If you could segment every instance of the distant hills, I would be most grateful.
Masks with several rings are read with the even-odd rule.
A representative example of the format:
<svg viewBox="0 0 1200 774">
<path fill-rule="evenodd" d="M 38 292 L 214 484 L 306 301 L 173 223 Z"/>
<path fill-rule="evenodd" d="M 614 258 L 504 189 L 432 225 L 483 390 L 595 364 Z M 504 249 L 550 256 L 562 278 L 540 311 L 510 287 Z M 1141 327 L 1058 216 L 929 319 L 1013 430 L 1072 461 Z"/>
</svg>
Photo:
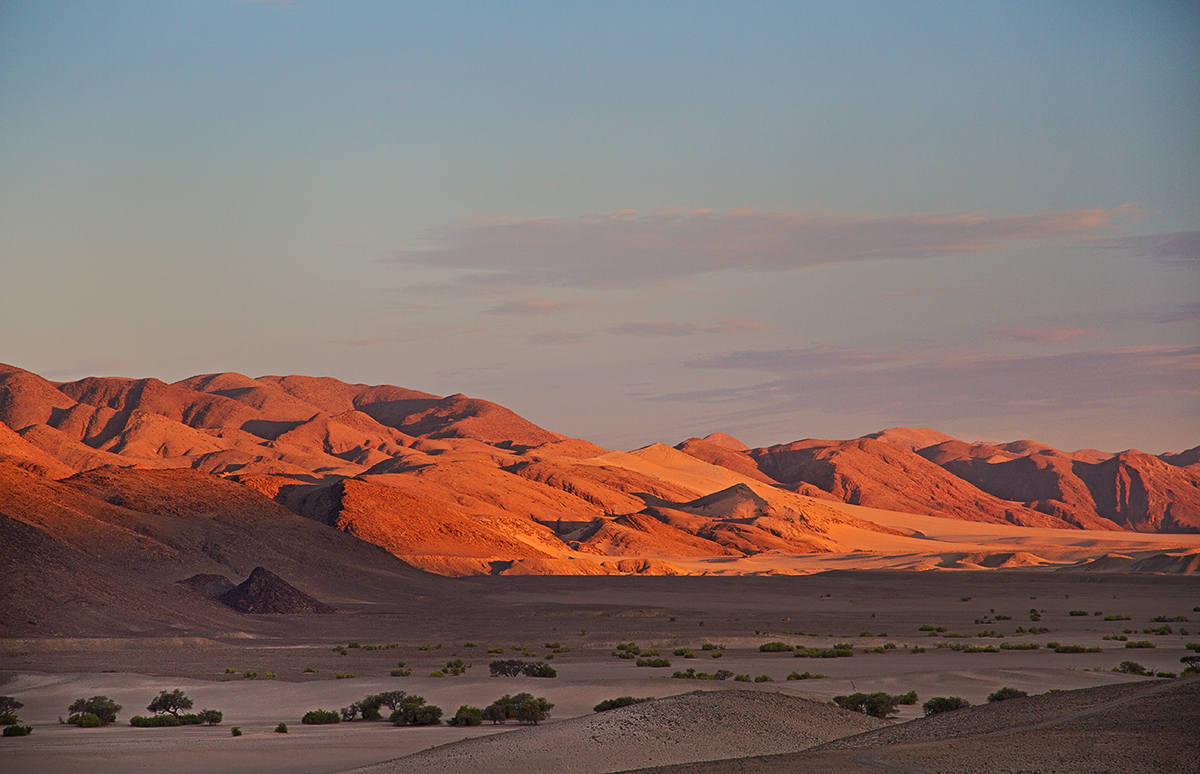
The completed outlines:
<svg viewBox="0 0 1200 774">
<path fill-rule="evenodd" d="M 153 379 L 98 378 L 55 383 L 17 367 L 0 365 L 0 520 L 6 561 L 18 561 L 24 572 L 58 578 L 76 570 L 96 573 L 98 593 L 122 594 L 113 563 L 143 568 L 147 584 L 207 573 L 243 576 L 262 565 L 323 603 L 337 606 L 338 587 L 286 571 L 308 565 L 373 567 L 363 577 L 426 578 L 396 561 L 444 575 L 694 573 L 688 558 L 842 553 L 877 549 L 895 537 L 910 540 L 915 531 L 862 518 L 843 504 L 981 523 L 1057 529 L 1168 534 L 1200 533 L 1200 447 L 1156 457 L 1138 452 L 1059 451 L 1039 443 L 971 444 L 931 430 L 897 428 L 848 441 L 808 440 L 754 449 L 723 433 L 622 453 L 541 428 L 500 405 L 460 395 L 442 397 L 394 386 L 349 384 L 328 378 L 208 374 L 169 384 Z M 229 616 L 229 610 L 185 584 L 170 594 L 193 594 L 182 608 L 201 618 Z"/>
</svg>

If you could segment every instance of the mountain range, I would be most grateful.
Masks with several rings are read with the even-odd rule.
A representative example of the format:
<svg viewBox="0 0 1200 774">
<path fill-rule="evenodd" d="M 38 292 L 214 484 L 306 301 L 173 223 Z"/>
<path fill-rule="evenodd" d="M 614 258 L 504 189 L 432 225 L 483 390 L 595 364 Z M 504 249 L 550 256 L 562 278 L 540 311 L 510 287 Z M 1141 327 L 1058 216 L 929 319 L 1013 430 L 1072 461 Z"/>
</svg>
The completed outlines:
<svg viewBox="0 0 1200 774">
<path fill-rule="evenodd" d="M 99 594 L 122 594 L 121 571 L 140 567 L 151 585 L 208 572 L 243 577 L 261 565 L 278 573 L 307 565 L 359 567 L 356 582 L 379 583 L 382 576 L 435 582 L 408 566 L 443 575 L 504 574 L 689 574 L 708 571 L 695 562 L 726 563 L 775 556 L 877 554 L 929 537 L 905 522 L 872 517 L 874 513 L 911 514 L 986 526 L 1160 537 L 1157 548 L 1200 532 L 1200 447 L 1156 456 L 1139 452 L 1061 451 L 1036 442 L 969 443 L 932 430 L 896 428 L 845 441 L 809 439 L 754 449 L 723 433 L 623 452 L 545 430 L 502 406 L 459 394 L 443 397 L 396 386 L 349 384 L 330 378 L 207 374 L 175 382 L 109 377 L 54 382 L 17 367 L 0 365 L 0 517 L 8 565 L 41 576 L 88 570 Z M 201 618 L 229 615 L 206 596 L 181 586 L 170 600 L 147 596 L 146 607 L 161 603 Z M 335 606 L 342 591 L 311 581 L 297 588 Z M 1028 560 L 1010 557 L 983 556 L 973 566 L 1008 566 Z"/>
</svg>

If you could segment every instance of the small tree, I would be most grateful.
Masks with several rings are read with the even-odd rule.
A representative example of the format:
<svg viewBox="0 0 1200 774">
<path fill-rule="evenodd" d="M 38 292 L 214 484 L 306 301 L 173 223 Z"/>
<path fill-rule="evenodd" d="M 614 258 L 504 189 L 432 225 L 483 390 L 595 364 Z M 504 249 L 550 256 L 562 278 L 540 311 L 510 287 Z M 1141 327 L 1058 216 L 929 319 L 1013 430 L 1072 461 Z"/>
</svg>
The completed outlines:
<svg viewBox="0 0 1200 774">
<path fill-rule="evenodd" d="M 477 726 L 483 724 L 483 709 L 469 705 L 461 705 L 454 716 L 448 721 L 448 725 L 455 726 Z"/>
<path fill-rule="evenodd" d="M 989 703 L 1028 696 L 1027 692 L 1017 689 L 1009 687 L 1003 687 L 986 697 Z"/>
<path fill-rule="evenodd" d="M 24 706 L 22 702 L 13 697 L 7 696 L 0 696 L 0 716 L 11 715 L 15 716 L 16 712 Z"/>
<path fill-rule="evenodd" d="M 99 718 L 102 724 L 106 725 L 116 721 L 118 712 L 123 708 L 107 696 L 98 695 L 88 699 L 79 698 L 70 705 L 68 715 L 87 714 L 92 714 Z"/>
<path fill-rule="evenodd" d="M 504 708 L 497 703 L 493 703 L 482 710 L 481 719 L 496 724 L 503 724 L 507 719 Z"/>
<path fill-rule="evenodd" d="M 201 721 L 211 726 L 221 723 L 223 719 L 223 713 L 219 711 L 210 709 L 203 709 L 198 715 Z"/>
<path fill-rule="evenodd" d="M 516 719 L 520 722 L 530 723 L 536 725 L 547 718 L 550 710 L 554 705 L 542 697 L 535 698 L 531 696 L 522 701 L 516 708 Z"/>
<path fill-rule="evenodd" d="M 961 709 L 971 706 L 969 701 L 961 697 L 934 697 L 923 704 L 924 715 L 928 716 L 940 713 Z"/>
<path fill-rule="evenodd" d="M 147 705 L 147 710 L 155 714 L 169 713 L 178 717 L 181 711 L 190 710 L 193 706 L 193 701 L 184 694 L 181 689 L 176 689 L 170 692 L 164 690 Z"/>
</svg>

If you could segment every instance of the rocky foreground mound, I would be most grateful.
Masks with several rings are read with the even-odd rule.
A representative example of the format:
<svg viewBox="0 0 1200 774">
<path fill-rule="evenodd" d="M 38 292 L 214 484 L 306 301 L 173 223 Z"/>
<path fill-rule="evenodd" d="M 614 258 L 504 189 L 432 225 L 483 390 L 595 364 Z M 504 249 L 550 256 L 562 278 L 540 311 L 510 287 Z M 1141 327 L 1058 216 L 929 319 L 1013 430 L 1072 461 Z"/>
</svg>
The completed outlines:
<svg viewBox="0 0 1200 774">
<path fill-rule="evenodd" d="M 336 608 L 331 607 L 300 591 L 273 573 L 260 566 L 255 568 L 245 582 L 217 597 L 220 601 L 239 612 L 253 614 L 328 614 L 336 612 Z"/>
<path fill-rule="evenodd" d="M 355 771 L 361 774 L 385 774 L 420 771 L 426 774 L 528 774 L 532 772 L 559 772 L 563 774 L 599 774 L 650 765 L 713 760 L 796 751 L 840 737 L 884 726 L 884 721 L 787 694 L 740 690 L 694 692 L 540 726 L 523 727 L 510 732 L 458 742 Z"/>
</svg>

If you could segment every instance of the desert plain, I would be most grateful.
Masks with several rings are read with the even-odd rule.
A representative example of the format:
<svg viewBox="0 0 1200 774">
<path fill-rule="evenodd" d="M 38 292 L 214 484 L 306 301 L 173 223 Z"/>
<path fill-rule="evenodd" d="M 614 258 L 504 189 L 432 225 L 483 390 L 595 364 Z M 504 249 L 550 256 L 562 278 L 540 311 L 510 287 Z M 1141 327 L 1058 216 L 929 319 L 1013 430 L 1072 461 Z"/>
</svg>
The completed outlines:
<svg viewBox="0 0 1200 774">
<path fill-rule="evenodd" d="M 754 450 L 723 434 L 621 453 L 551 433 L 487 401 L 299 377 L 200 376 L 176 384 L 109 378 L 59 384 L 7 365 L 0 370 L 0 693 L 18 699 L 29 736 L 0 738 L 0 772 L 541 772 L 825 772 L 830 771 L 1183 772 L 1200 770 L 1200 679 L 1179 675 L 1200 638 L 1200 464 L 1196 448 L 1176 454 L 1064 452 L 1030 441 L 967 444 L 931 430 L 893 429 L 850 441 L 813 440 Z M 338 709 L 387 690 L 419 695 L 445 714 L 527 691 L 554 704 L 541 724 L 399 727 L 383 721 L 304 725 L 306 711 Z M 225 717 L 219 725 L 139 729 L 128 724 L 160 691 L 176 689 Z M 90 730 L 62 723 L 74 699 L 107 695 L 122 706 L 117 723 Z M 829 704 L 833 697 L 876 692 L 917 697 L 884 720 Z M 491 676 L 492 660 L 548 663 L 555 677 Z M 924 717 L 923 703 L 935 697 L 961 697 L 972 707 Z M 654 700 L 601 712 L 594 705 L 623 695 Z M 988 703 L 1002 687 L 1028 696 Z M 688 679 L 688 673 L 723 673 L 726 679 Z M 443 674 L 459 658 L 466 671 Z"/>
</svg>

